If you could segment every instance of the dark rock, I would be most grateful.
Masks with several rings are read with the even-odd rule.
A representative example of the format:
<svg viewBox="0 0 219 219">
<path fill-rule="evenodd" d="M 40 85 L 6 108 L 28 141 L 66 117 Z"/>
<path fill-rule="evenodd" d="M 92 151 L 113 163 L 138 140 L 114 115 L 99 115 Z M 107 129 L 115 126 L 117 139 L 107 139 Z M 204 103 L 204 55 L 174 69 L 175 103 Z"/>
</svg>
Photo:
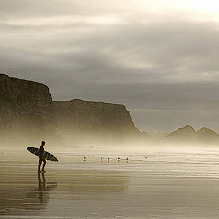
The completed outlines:
<svg viewBox="0 0 219 219">
<path fill-rule="evenodd" d="M 126 109 L 124 105 L 99 102 L 85 101 L 77 99 L 70 101 L 52 101 L 51 95 L 47 86 L 43 84 L 31 81 L 10 77 L 0 73 L 0 131 L 1 143 L 4 139 L 6 143 L 15 142 L 15 144 L 33 141 L 39 144 L 42 139 L 54 138 L 58 132 L 63 136 L 63 141 L 70 140 L 69 144 L 75 144 L 77 140 L 86 139 L 89 144 L 96 143 L 92 140 L 95 138 L 103 138 L 105 143 L 108 140 L 120 140 L 140 133 L 134 125 L 129 112 Z"/>
<path fill-rule="evenodd" d="M 54 115 L 51 95 L 47 86 L 43 84 L 31 81 L 10 77 L 4 74 L 0 74 L 0 122 L 1 134 L 8 140 L 22 141 L 28 138 L 32 138 L 40 140 L 45 138 L 54 133 L 55 130 Z"/>
<path fill-rule="evenodd" d="M 74 139 L 84 137 L 90 142 L 95 138 L 97 139 L 104 138 L 105 141 L 110 140 L 108 141 L 128 138 L 128 136 L 135 135 L 139 133 L 133 122 L 129 112 L 124 105 L 99 102 L 86 101 L 78 99 L 76 99 L 69 101 L 53 101 L 55 116 L 59 130 L 62 136 L 66 139 Z"/>
<path fill-rule="evenodd" d="M 167 137 L 174 138 L 193 138 L 195 135 L 195 131 L 193 127 L 188 125 L 185 126 L 185 127 L 177 129 L 177 130 L 170 133 Z"/>
<path fill-rule="evenodd" d="M 167 139 L 175 142 L 182 143 L 219 143 L 219 134 L 210 129 L 205 127 L 200 129 L 201 130 L 195 131 L 195 129 L 194 128 L 188 125 L 185 126 L 185 127 L 177 129 L 176 131 L 170 133 L 167 137 Z"/>
<path fill-rule="evenodd" d="M 219 144 L 219 134 L 212 130 L 208 128 L 204 127 L 202 128 L 196 132 L 196 136 L 198 140 L 199 139 L 200 141 L 208 143 L 209 141 L 209 143 L 218 142 Z"/>
</svg>

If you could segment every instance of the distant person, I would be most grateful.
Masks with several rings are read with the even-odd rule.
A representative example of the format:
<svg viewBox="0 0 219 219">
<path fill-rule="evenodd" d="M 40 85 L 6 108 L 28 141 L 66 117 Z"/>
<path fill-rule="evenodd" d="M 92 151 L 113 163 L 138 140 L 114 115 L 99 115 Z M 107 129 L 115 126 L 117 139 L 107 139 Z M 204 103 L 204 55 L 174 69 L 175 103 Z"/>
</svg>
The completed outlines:
<svg viewBox="0 0 219 219">
<path fill-rule="evenodd" d="M 43 162 L 42 172 L 46 172 L 45 171 L 44 169 L 46 164 L 46 160 L 47 159 L 43 158 L 44 150 L 45 141 L 43 141 L 42 140 L 41 145 L 39 149 L 39 159 L 38 172 L 40 172 L 41 163 Z"/>
</svg>

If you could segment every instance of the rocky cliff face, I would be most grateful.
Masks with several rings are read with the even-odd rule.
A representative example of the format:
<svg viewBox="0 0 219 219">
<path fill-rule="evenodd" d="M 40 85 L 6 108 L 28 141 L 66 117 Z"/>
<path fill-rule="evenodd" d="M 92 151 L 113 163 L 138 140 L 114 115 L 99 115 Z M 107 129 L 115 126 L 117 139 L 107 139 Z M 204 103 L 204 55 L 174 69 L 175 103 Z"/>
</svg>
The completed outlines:
<svg viewBox="0 0 219 219">
<path fill-rule="evenodd" d="M 59 137 L 62 137 L 63 142 L 69 139 L 71 144 L 76 143 L 76 139 L 81 142 L 82 139 L 86 139 L 90 144 L 95 143 L 94 139 L 103 138 L 105 143 L 108 140 L 124 139 L 128 137 L 140 133 L 134 125 L 129 112 L 126 109 L 124 105 L 99 102 L 84 101 L 77 99 L 70 101 L 52 101 L 51 95 L 47 86 L 40 83 L 14 78 L 0 73 L 0 132 L 1 142 L 6 141 L 6 143 L 12 142 L 19 143 L 33 142 L 34 139 L 39 144 L 42 139 L 47 139 L 56 136 L 58 132 L 60 133 Z"/>
<path fill-rule="evenodd" d="M 48 87 L 40 83 L 14 78 L 0 73 L 0 131 L 1 135 L 10 140 L 26 139 L 30 137 L 40 140 L 48 136 L 53 132 L 55 128 L 53 108 L 52 103 L 52 99 Z"/>
<path fill-rule="evenodd" d="M 56 121 L 61 135 L 66 139 L 66 138 L 70 140 L 72 137 L 75 140 L 82 137 L 87 139 L 90 142 L 92 142 L 93 138 L 102 138 L 107 141 L 107 140 L 124 139 L 129 136 L 137 134 L 140 131 L 135 127 L 129 112 L 124 105 L 100 102 L 84 101 L 79 99 L 75 99 L 70 101 L 54 101 L 53 103 L 55 114 Z"/>
</svg>

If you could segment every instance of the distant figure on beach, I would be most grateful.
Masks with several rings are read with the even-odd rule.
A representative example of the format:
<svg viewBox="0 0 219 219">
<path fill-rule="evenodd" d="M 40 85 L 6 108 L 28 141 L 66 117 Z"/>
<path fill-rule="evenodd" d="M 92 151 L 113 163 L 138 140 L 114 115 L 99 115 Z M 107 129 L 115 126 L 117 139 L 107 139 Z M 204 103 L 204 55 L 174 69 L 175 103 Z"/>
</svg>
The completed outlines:
<svg viewBox="0 0 219 219">
<path fill-rule="evenodd" d="M 39 159 L 38 172 L 40 172 L 41 163 L 43 162 L 42 172 L 45 172 L 44 167 L 45 169 L 46 161 L 44 157 L 43 159 L 44 149 L 45 141 L 43 141 L 42 140 L 41 145 L 39 149 L 40 154 L 39 155 Z"/>
</svg>

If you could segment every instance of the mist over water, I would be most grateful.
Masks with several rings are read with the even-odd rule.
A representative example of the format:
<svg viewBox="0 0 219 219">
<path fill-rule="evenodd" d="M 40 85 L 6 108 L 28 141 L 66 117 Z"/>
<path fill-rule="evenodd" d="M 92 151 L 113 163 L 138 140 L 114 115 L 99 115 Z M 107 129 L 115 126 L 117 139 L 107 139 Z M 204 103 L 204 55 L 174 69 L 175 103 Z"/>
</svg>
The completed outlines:
<svg viewBox="0 0 219 219">
<path fill-rule="evenodd" d="M 16 149 L 9 146 L 0 148 L 0 176 L 0 214 L 2 218 L 118 218 L 217 218 L 219 213 L 218 202 L 219 193 L 218 184 L 219 177 L 218 164 L 219 148 L 210 146 L 174 146 L 156 146 L 152 145 L 123 147 L 116 145 L 112 148 L 95 146 L 96 145 L 81 147 L 72 146 L 66 147 L 55 147 L 48 142 L 44 149 L 51 152 L 58 157 L 59 162 L 47 162 L 45 174 L 37 175 L 38 158 L 27 151 L 25 147 Z"/>
</svg>

